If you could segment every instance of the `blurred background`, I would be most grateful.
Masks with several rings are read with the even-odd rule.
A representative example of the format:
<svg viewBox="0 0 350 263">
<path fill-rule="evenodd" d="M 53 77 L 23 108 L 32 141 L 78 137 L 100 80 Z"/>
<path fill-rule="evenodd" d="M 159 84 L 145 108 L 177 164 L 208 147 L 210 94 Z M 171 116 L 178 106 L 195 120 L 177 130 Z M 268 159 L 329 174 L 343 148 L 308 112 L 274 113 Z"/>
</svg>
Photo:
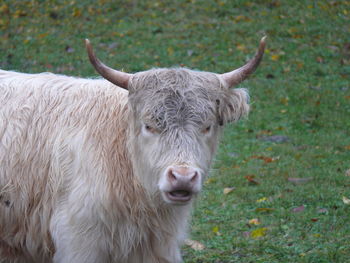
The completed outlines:
<svg viewBox="0 0 350 263">
<path fill-rule="evenodd" d="M 190 241 L 183 249 L 185 262 L 350 262 L 350 230 L 348 226 L 350 205 L 350 1 L 297 1 L 187 0 L 169 1 L 55 0 L 0 0 L 0 69 L 34 73 L 49 71 L 54 73 L 88 77 L 97 76 L 87 58 L 83 40 L 89 37 L 99 58 L 111 67 L 129 72 L 143 71 L 155 67 L 183 67 L 221 73 L 232 70 L 242 65 L 255 54 L 261 36 L 268 35 L 267 48 L 263 61 L 255 74 L 239 86 L 250 89 L 252 108 L 249 118 L 227 127 L 214 164 L 212 174 L 205 183 L 205 191 L 196 204 L 191 225 Z"/>
</svg>

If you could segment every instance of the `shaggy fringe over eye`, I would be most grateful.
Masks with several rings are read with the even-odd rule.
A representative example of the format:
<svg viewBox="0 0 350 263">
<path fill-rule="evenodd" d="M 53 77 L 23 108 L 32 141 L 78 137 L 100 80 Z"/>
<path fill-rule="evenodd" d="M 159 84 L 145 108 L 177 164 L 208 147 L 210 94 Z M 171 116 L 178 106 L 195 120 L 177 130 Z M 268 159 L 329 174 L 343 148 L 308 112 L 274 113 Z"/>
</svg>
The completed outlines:
<svg viewBox="0 0 350 263">
<path fill-rule="evenodd" d="M 247 114 L 249 110 L 249 96 L 246 89 L 231 89 L 214 73 L 194 71 L 182 68 L 180 69 L 175 68 L 173 69 L 155 69 L 142 73 L 135 74 L 130 80 L 129 87 L 129 100 L 140 116 L 155 115 L 164 123 L 159 126 L 165 126 L 170 123 L 179 118 L 182 113 L 184 119 L 189 119 L 200 126 L 210 117 L 217 118 L 219 124 L 223 125 L 227 123 L 236 121 Z M 171 109 L 173 112 L 170 114 L 165 114 Z"/>
<path fill-rule="evenodd" d="M 232 122 L 238 121 L 242 117 L 247 116 L 249 111 L 249 95 L 247 90 L 242 88 L 232 89 L 227 90 L 226 94 L 219 100 L 217 100 L 218 107 L 219 123 L 221 126 L 227 123 Z"/>
</svg>

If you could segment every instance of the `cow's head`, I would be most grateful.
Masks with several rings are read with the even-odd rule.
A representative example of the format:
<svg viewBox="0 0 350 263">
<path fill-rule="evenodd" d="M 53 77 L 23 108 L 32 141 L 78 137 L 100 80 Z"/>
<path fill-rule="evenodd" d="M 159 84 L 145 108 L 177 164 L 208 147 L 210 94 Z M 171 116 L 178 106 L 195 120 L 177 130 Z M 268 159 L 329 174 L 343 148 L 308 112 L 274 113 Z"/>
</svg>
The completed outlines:
<svg viewBox="0 0 350 263">
<path fill-rule="evenodd" d="M 163 69 L 153 69 L 148 71 L 131 74 L 126 73 L 109 68 L 97 59 L 88 40 L 85 40 L 90 60 L 98 72 L 105 78 L 116 85 L 129 91 L 130 121 L 130 138 L 128 146 L 132 154 L 135 173 L 139 178 L 144 187 L 151 193 L 160 193 L 164 201 L 173 204 L 186 204 L 201 190 L 203 179 L 207 175 L 216 147 L 219 135 L 224 124 L 238 120 L 242 116 L 248 113 L 249 107 L 248 103 L 249 98 L 246 90 L 232 88 L 245 79 L 256 69 L 262 58 L 265 46 L 265 36 L 260 43 L 258 51 L 253 59 L 243 66 L 231 72 L 220 74 L 196 71 L 183 68 Z"/>
</svg>

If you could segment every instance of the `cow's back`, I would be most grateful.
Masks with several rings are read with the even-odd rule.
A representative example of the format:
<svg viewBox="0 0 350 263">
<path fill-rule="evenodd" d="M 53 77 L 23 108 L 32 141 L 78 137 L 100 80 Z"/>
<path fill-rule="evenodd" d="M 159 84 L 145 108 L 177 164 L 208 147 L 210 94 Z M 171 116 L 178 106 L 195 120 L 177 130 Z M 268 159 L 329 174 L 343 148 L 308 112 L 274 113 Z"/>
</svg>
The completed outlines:
<svg viewBox="0 0 350 263">
<path fill-rule="evenodd" d="M 10 256 L 22 252 L 33 256 L 33 260 L 37 261 L 34 255 L 41 255 L 40 261 L 49 262 L 49 258 L 54 251 L 49 229 L 50 219 L 54 208 L 62 199 L 69 180 L 68 176 L 72 171 L 72 160 L 77 158 L 72 148 L 79 147 L 77 140 L 82 140 L 88 137 L 98 145 L 103 145 L 102 138 L 107 137 L 118 131 L 117 124 L 125 121 L 122 116 L 126 108 L 126 91 L 122 90 L 103 80 L 96 80 L 82 79 L 56 75 L 50 73 L 34 74 L 25 74 L 0 70 L 0 253 Z"/>
</svg>

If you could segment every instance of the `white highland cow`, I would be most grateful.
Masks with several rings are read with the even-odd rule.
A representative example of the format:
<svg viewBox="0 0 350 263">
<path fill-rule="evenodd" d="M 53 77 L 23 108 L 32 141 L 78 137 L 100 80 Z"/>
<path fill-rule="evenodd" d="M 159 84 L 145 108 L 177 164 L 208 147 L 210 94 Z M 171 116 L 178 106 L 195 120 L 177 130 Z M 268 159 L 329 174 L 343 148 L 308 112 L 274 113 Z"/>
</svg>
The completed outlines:
<svg viewBox="0 0 350 263">
<path fill-rule="evenodd" d="M 254 71 L 261 60 L 264 52 L 265 42 L 263 37 L 256 56 L 242 67 L 229 73 L 222 74 L 194 71 L 182 68 L 157 69 L 131 74 L 124 73 L 107 67 L 96 58 L 88 40 L 86 44 L 90 60 L 97 71 L 106 79 L 82 79 L 48 73 L 36 74 L 26 74 L 0 70 L 0 262 L 54 263 L 178 263 L 182 261 L 179 248 L 184 239 L 192 201 L 199 192 L 210 167 L 222 127 L 227 123 L 235 121 L 249 111 L 247 90 L 233 88 Z"/>
</svg>

